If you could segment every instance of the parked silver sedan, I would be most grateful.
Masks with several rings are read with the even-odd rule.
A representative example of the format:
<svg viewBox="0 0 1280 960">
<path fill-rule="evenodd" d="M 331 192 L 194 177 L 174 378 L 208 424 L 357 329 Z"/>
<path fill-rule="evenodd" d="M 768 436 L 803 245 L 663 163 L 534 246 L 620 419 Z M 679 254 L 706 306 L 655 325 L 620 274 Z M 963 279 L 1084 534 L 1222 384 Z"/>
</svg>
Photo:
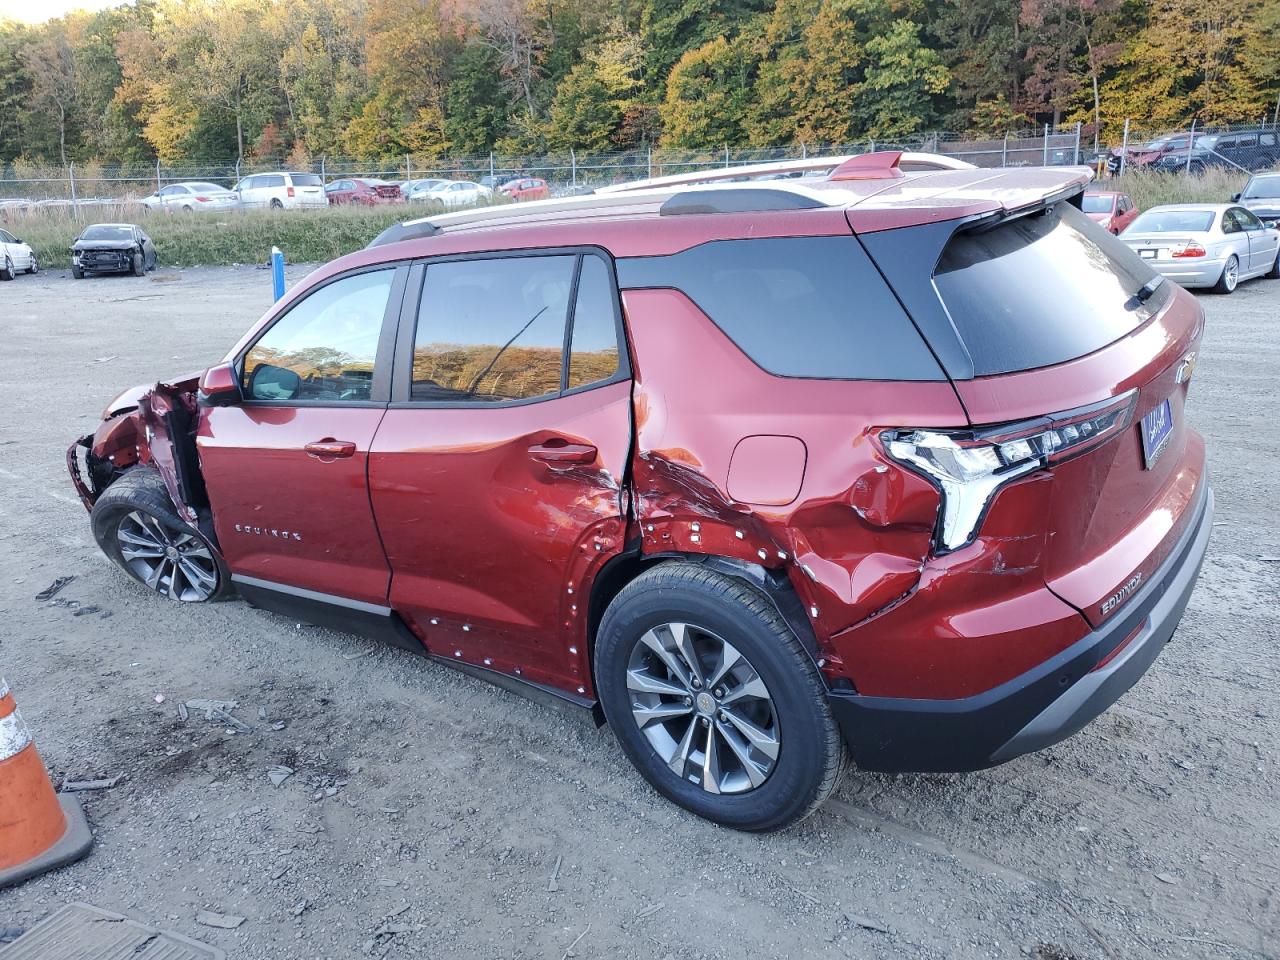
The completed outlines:
<svg viewBox="0 0 1280 960">
<path fill-rule="evenodd" d="M 166 186 L 140 201 L 149 211 L 180 212 L 223 212 L 240 206 L 239 196 L 227 188 L 206 182 L 184 182 Z"/>
<path fill-rule="evenodd" d="M 1186 287 L 1209 287 L 1220 293 L 1232 293 L 1240 281 L 1260 276 L 1280 279 L 1280 230 L 1269 228 L 1250 211 L 1236 204 L 1178 204 L 1154 207 L 1142 213 L 1120 236 L 1124 242 L 1163 275 Z"/>
</svg>

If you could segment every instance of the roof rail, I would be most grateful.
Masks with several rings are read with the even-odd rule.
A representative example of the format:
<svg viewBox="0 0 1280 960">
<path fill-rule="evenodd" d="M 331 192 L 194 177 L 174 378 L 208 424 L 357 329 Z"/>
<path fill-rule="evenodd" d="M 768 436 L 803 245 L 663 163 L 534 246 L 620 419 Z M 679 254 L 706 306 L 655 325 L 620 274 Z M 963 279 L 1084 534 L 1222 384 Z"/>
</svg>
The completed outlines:
<svg viewBox="0 0 1280 960">
<path fill-rule="evenodd" d="M 396 224 L 387 228 L 370 241 L 366 249 L 411 239 L 418 239 L 435 235 L 441 232 L 439 227 L 427 220 L 419 220 Z"/>
<path fill-rule="evenodd" d="M 899 166 L 903 156 L 903 151 L 880 151 L 855 156 L 846 160 L 833 170 L 827 179 L 834 181 L 844 181 L 874 179 L 892 179 L 905 176 Z"/>
<path fill-rule="evenodd" d="M 697 214 L 732 213 L 814 209 L 828 206 L 820 200 L 808 194 L 786 189 L 768 188 L 721 188 L 698 190 L 694 189 L 678 192 L 663 203 L 659 212 L 661 216 Z"/>
</svg>

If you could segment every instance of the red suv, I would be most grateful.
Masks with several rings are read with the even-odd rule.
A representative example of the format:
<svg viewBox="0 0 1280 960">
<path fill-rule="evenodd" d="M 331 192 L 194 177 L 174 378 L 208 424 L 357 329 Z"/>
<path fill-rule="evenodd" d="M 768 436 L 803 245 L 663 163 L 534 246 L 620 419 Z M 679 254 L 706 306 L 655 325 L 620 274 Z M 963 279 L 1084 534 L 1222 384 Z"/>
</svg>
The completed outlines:
<svg viewBox="0 0 1280 960">
<path fill-rule="evenodd" d="M 1067 738 L 1112 703 L 1146 671 L 1180 622 L 1205 552 L 1213 512 L 1202 441 L 1183 414 L 1204 320 L 1199 305 L 1079 210 L 1088 173 L 1078 168 L 902 172 L 893 153 L 850 159 L 824 180 L 714 186 L 549 201 L 528 214 L 500 206 L 406 223 L 307 277 L 207 372 L 127 392 L 108 406 L 101 426 L 69 449 L 68 463 L 102 549 L 140 582 L 174 600 L 243 599 L 300 619 L 368 633 L 528 693 L 596 712 L 654 788 L 697 814 L 740 829 L 775 829 L 811 812 L 835 787 L 848 755 L 866 771 L 961 771 L 991 766 Z"/>
</svg>

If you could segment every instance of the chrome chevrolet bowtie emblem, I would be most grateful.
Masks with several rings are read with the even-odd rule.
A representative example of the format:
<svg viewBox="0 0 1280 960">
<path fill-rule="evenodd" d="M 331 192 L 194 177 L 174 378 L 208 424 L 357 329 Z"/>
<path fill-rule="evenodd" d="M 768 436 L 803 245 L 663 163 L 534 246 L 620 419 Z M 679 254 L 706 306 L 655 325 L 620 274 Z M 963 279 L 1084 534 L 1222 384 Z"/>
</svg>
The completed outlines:
<svg viewBox="0 0 1280 960">
<path fill-rule="evenodd" d="M 1196 352 L 1191 352 L 1180 362 L 1175 375 L 1175 382 L 1180 384 L 1190 380 L 1196 365 Z"/>
</svg>

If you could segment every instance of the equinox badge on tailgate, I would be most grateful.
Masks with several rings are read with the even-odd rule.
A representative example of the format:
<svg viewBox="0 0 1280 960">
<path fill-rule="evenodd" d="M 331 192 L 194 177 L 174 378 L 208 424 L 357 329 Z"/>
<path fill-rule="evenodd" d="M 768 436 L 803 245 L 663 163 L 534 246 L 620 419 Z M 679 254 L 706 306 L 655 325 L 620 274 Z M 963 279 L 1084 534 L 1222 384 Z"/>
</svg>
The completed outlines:
<svg viewBox="0 0 1280 960">
<path fill-rule="evenodd" d="M 1102 615 L 1106 616 L 1119 605 L 1126 600 L 1136 591 L 1142 580 L 1142 573 L 1137 573 L 1118 590 L 1101 604 L 1100 610 Z"/>
</svg>

